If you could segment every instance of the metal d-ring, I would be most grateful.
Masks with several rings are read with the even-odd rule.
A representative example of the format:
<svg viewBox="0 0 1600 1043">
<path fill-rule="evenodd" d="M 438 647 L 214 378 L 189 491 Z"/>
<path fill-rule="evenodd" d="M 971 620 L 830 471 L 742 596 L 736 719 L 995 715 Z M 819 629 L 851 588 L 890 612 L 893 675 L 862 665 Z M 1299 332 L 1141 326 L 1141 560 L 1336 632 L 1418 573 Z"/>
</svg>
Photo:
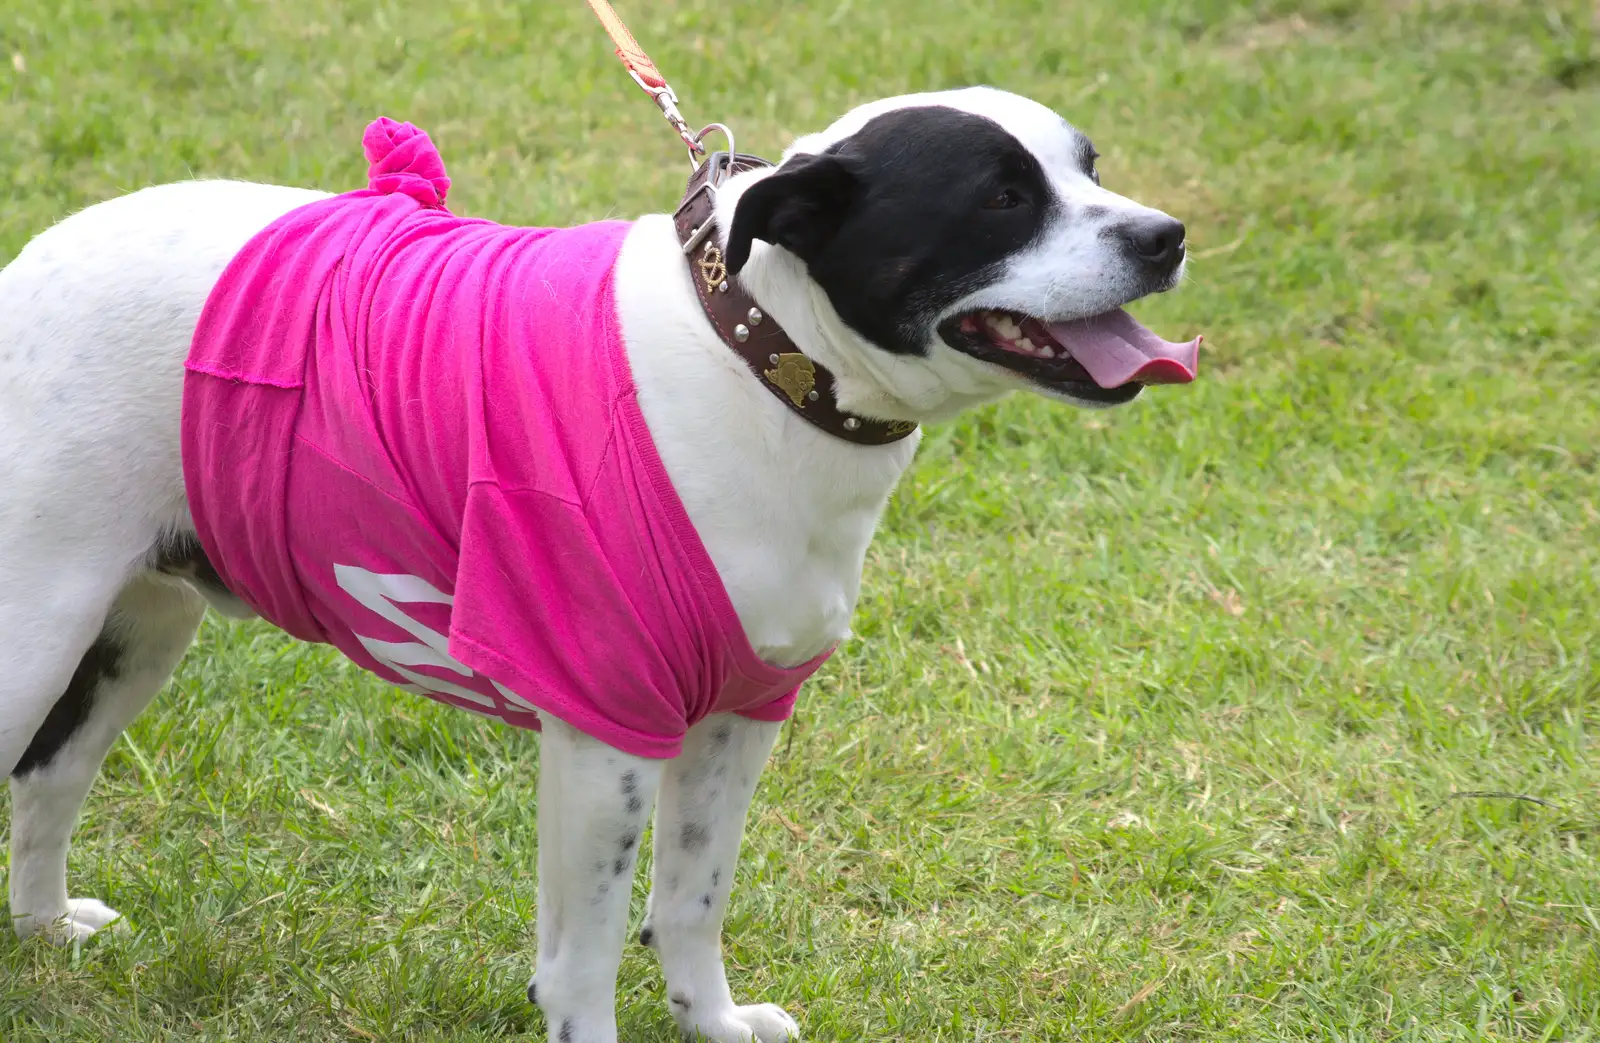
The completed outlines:
<svg viewBox="0 0 1600 1043">
<path fill-rule="evenodd" d="M 690 158 L 692 168 L 698 169 L 699 163 L 695 160 L 695 155 L 705 155 L 704 139 L 714 131 L 720 131 L 726 140 L 728 147 L 726 151 L 727 160 L 719 168 L 712 170 L 708 184 L 715 189 L 728 175 L 732 168 L 732 161 L 737 152 L 735 138 L 730 128 L 723 124 L 714 122 L 703 127 L 693 138 L 690 148 Z"/>
</svg>

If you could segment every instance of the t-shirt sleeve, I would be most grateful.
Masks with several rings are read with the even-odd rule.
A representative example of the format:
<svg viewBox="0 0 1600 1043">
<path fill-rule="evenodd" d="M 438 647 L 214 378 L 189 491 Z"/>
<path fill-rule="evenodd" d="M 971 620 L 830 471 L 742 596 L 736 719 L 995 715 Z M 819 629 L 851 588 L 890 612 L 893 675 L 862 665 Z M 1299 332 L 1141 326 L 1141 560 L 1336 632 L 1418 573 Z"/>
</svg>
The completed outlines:
<svg viewBox="0 0 1600 1043">
<path fill-rule="evenodd" d="M 545 712 L 623 751 L 646 757 L 675 757 L 688 724 L 677 678 L 615 576 L 581 508 L 538 491 L 506 490 L 484 481 L 470 487 L 463 522 L 450 632 L 450 653 Z"/>
<path fill-rule="evenodd" d="M 738 715 L 753 720 L 767 722 L 776 722 L 788 720 L 792 716 L 801 686 L 797 686 L 784 696 L 751 709 L 736 711 Z"/>
</svg>

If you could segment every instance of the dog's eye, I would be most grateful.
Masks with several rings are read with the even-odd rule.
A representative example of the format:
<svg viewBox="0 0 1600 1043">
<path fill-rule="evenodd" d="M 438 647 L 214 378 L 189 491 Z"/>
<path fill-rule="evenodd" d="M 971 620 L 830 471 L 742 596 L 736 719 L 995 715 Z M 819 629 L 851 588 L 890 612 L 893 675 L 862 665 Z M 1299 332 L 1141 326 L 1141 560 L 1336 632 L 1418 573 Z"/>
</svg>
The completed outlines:
<svg viewBox="0 0 1600 1043">
<path fill-rule="evenodd" d="M 997 210 L 1012 209 L 1022 204 L 1022 198 L 1018 193 L 1010 189 L 1006 189 L 982 204 L 984 208 Z"/>
</svg>

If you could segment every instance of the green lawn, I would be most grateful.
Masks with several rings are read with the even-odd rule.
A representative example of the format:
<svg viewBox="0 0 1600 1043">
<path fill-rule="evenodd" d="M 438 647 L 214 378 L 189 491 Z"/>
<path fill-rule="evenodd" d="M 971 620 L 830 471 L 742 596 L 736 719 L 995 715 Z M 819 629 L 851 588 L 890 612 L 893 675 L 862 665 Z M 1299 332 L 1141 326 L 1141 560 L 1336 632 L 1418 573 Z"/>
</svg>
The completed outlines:
<svg viewBox="0 0 1600 1043">
<path fill-rule="evenodd" d="M 769 155 L 858 102 L 903 91 L 992 82 L 1049 103 L 1094 136 L 1106 184 L 1185 219 L 1196 258 L 1186 288 L 1136 309 L 1170 336 L 1208 335 L 1200 382 L 1095 415 L 1019 398 L 931 432 L 874 545 L 853 639 L 811 687 L 760 791 L 726 936 L 738 993 L 784 1003 L 814 1041 L 1600 1040 L 1600 174 L 1600 5 L 1506 0 L 1198 0 L 722 2 L 618 0 L 697 120 L 731 121 L 744 148 Z M 122 909 L 135 930 L 64 952 L 0 936 L 0 1037 L 8 1043 L 171 1040 L 537 1040 L 546 1028 L 522 994 L 533 960 L 536 738 L 390 690 L 325 651 L 212 618 L 173 686 L 112 752 L 73 851 L 71 889 Z M 525 223 L 569 222 L 670 208 L 685 172 L 669 133 L 624 77 L 583 3 L 457 0 L 4 0 L 0 15 L 0 261 L 65 213 L 118 192 L 191 175 L 245 177 L 345 190 L 361 183 L 360 130 L 379 113 L 429 129 L 451 167 L 457 211 Z M 631 1043 L 673 1038 L 654 957 L 634 945 L 622 970 L 623 1035 Z"/>
</svg>

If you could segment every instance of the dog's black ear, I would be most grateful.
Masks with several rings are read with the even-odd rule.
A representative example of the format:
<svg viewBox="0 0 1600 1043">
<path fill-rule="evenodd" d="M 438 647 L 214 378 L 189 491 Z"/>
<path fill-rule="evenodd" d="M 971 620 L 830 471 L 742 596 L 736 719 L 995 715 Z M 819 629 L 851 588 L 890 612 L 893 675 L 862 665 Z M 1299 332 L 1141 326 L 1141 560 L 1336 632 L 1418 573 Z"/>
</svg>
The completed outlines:
<svg viewBox="0 0 1600 1043">
<path fill-rule="evenodd" d="M 827 154 L 799 154 L 784 162 L 777 170 L 749 188 L 737 203 L 725 253 L 725 262 L 729 273 L 737 274 L 747 262 L 754 238 L 782 247 L 808 263 L 836 236 L 858 188 L 857 176 L 843 157 Z"/>
</svg>

